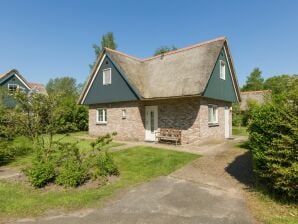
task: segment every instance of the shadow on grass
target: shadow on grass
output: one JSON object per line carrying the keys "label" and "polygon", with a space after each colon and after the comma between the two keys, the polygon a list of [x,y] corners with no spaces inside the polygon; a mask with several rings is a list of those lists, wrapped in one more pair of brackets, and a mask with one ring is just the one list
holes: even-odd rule
{"label": "shadow on grass", "polygon": [[252,160],[252,156],[250,151],[246,151],[245,153],[238,156],[225,168],[226,172],[228,173],[240,182],[244,184],[248,187],[253,187],[254,185],[255,179],[253,171]]}
{"label": "shadow on grass", "polygon": [[282,195],[277,194],[273,191],[268,189],[265,183],[259,179],[253,170],[253,163],[252,154],[250,150],[249,151],[249,146],[248,141],[243,141],[237,146],[241,148],[246,149],[244,153],[236,157],[225,169],[225,171],[241,183],[245,185],[247,189],[251,192],[256,192],[260,194],[263,198],[267,198],[281,204],[293,205],[293,201],[287,199]]}

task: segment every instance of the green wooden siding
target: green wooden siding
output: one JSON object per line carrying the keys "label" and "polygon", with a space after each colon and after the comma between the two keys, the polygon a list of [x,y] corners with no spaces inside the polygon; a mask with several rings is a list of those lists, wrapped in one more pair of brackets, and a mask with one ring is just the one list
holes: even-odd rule
{"label": "green wooden siding", "polygon": [[[88,105],[92,104],[107,103],[113,102],[130,101],[138,100],[138,97],[134,91],[122,75],[108,55],[107,55],[102,64],[91,86],[83,103],[84,104]],[[112,78],[112,84],[108,85],[103,85],[103,70],[111,67]]]}
{"label": "green wooden siding", "polygon": [[[230,70],[229,69],[228,62],[225,54],[224,49],[222,49],[214,68],[211,76],[209,80],[206,88],[203,94],[203,96],[210,98],[227,101],[230,102],[237,102],[237,96],[234,88]],[[222,60],[225,62],[226,66],[225,80],[221,79],[220,76],[220,60]]]}

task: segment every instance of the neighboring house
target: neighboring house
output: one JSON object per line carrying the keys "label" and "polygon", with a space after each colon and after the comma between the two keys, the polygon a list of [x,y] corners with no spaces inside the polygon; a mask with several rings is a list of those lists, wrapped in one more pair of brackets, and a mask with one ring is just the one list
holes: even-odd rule
{"label": "neighboring house", "polygon": [[[22,91],[29,94],[30,93],[35,92],[47,95],[47,92],[44,85],[36,83],[30,83],[15,69],[1,75],[0,73],[0,87],[1,87],[5,89],[10,93],[14,93],[16,91]],[[15,101],[10,97],[9,97],[5,99],[5,102],[6,106],[10,107],[14,107],[15,105]]]}
{"label": "neighboring house", "polygon": [[269,90],[261,90],[259,91],[249,91],[241,92],[241,98],[240,109],[241,111],[245,111],[248,110],[248,102],[251,101],[258,102],[256,103],[260,104],[264,103],[267,98],[270,97],[271,93],[271,91]]}
{"label": "neighboring house", "polygon": [[156,141],[155,134],[159,128],[173,128],[182,130],[182,144],[195,142],[205,138],[218,138],[222,139],[231,137],[231,108],[232,102],[240,102],[240,92],[228,44],[226,38],[219,38],[146,59],[139,59],[111,49],[105,48],[99,57],[90,75],[79,99],[79,104],[89,105],[89,135],[102,135],[106,133],[117,132],[117,139],[123,140]]}

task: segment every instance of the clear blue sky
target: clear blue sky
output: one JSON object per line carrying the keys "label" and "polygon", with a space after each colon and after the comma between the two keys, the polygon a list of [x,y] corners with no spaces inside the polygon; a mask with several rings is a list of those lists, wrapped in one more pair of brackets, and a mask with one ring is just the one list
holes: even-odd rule
{"label": "clear blue sky", "polygon": [[16,67],[29,81],[40,82],[46,84],[49,79],[61,76],[72,76],[82,83],[89,74],[89,65],[95,59],[92,43],[100,43],[101,36],[109,31],[114,32],[118,46],[118,50],[142,58],[151,56],[156,48],[162,45],[174,45],[180,48],[220,36],[228,37],[239,81],[241,85],[254,67],[260,67],[265,78],[276,75],[285,73],[289,74],[298,73],[298,1],[282,0],[254,0],[196,1],[185,0],[177,1],[149,0],[145,1],[137,0],[90,1],[86,0],[40,0],[36,1],[30,0],[0,0],[0,74]]}

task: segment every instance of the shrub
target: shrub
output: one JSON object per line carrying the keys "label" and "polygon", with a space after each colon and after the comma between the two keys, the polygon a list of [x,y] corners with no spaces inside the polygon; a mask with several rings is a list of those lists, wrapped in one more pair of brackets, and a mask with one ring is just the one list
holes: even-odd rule
{"label": "shrub", "polygon": [[90,169],[90,174],[93,179],[110,176],[113,175],[118,175],[120,174],[119,170],[114,162],[112,155],[108,152],[108,150],[103,151],[103,148],[112,141],[112,136],[114,136],[118,133],[111,133],[113,134],[109,134],[102,136],[98,137],[94,142],[91,142],[92,152],[89,156],[88,158],[88,162]]}
{"label": "shrub", "polygon": [[114,175],[118,176],[120,174],[119,171],[119,170],[115,164],[111,154],[107,151],[104,151],[106,152],[100,154],[97,158],[97,164],[99,171],[99,175],[102,176],[109,176]]}
{"label": "shrub", "polygon": [[38,187],[39,188],[43,187],[47,184],[53,181],[55,177],[55,173],[54,164],[48,161],[34,161],[31,167],[26,170],[25,169],[25,173],[28,177],[30,182],[34,187]]}
{"label": "shrub", "polygon": [[254,165],[254,169],[261,181],[269,188],[272,193],[285,198],[293,200],[297,200],[298,192],[298,127],[298,115],[297,106],[291,100],[286,100],[284,104],[280,104],[268,103],[264,105],[255,107],[251,110],[248,128],[249,136],[249,143],[252,150]]}
{"label": "shrub", "polygon": [[87,178],[87,173],[86,168],[82,166],[82,165],[79,161],[75,160],[71,160],[65,162],[60,169],[60,171],[56,179],[56,183],[60,185],[62,185],[66,187],[76,187],[84,183]]}

